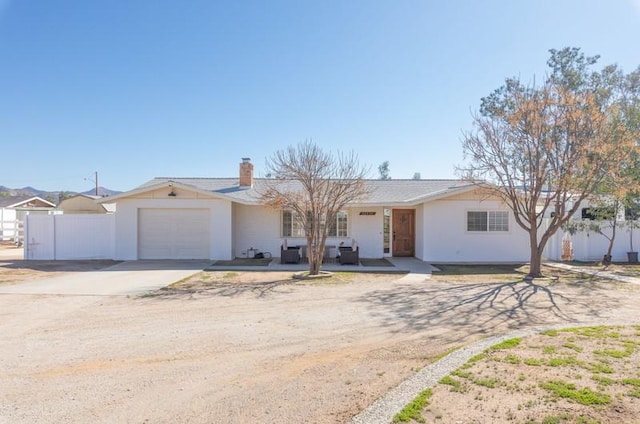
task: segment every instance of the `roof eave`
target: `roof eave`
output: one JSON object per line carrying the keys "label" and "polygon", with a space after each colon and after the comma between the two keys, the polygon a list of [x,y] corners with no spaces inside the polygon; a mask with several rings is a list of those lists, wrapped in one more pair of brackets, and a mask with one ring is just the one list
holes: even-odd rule
{"label": "roof eave", "polygon": [[27,203],[34,200],[38,200],[44,203],[49,205],[54,208],[57,206],[53,203],[41,198],[41,197],[37,196],[33,196],[33,197],[23,200],[11,205],[5,206],[5,208],[16,208],[25,203]]}
{"label": "roof eave", "polygon": [[204,190],[191,185],[173,181],[164,181],[157,184],[147,186],[135,189],[113,196],[105,197],[95,200],[96,203],[115,203],[119,200],[163,188],[173,187],[197,193],[208,197],[232,201],[236,201],[236,200],[226,195],[215,192]]}

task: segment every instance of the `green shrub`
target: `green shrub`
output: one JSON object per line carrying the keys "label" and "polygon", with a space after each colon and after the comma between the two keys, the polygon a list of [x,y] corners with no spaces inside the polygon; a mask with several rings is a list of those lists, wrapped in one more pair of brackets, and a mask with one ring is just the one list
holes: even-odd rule
{"label": "green shrub", "polygon": [[498,350],[514,348],[520,344],[522,340],[521,338],[511,338],[513,339],[508,339],[501,342],[493,346],[489,349],[494,350]]}
{"label": "green shrub", "polygon": [[428,399],[431,397],[432,393],[431,389],[427,389],[422,392],[411,402],[407,405],[398,413],[394,416],[393,421],[394,423],[403,422],[407,422],[414,420],[423,423],[426,421],[422,415],[422,410],[429,404]]}
{"label": "green shrub", "polygon": [[610,396],[604,393],[594,391],[588,388],[577,389],[574,384],[564,382],[556,380],[552,380],[544,383],[539,384],[542,388],[549,391],[558,397],[569,399],[584,405],[603,405],[611,402]]}

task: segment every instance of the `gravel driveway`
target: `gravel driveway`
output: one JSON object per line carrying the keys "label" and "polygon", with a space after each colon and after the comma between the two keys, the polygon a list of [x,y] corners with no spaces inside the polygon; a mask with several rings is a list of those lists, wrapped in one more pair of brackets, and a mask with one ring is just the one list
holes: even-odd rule
{"label": "gravel driveway", "polygon": [[271,282],[263,283],[214,285],[205,290],[173,293],[150,297],[33,295],[5,294],[0,297],[0,422],[21,423],[97,423],[118,422],[141,423],[342,423],[451,347],[457,347],[487,336],[519,328],[551,323],[617,320],[640,315],[639,288],[617,283],[539,285],[524,283],[475,284],[428,280],[399,280],[397,276],[365,275],[345,284]]}

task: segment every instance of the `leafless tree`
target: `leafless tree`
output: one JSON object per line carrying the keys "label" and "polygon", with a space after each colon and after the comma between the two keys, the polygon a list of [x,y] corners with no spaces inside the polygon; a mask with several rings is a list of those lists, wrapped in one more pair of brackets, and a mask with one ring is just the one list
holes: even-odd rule
{"label": "leafless tree", "polygon": [[290,146],[286,149],[277,151],[267,160],[267,171],[276,177],[266,181],[260,193],[261,200],[270,206],[282,210],[290,210],[304,232],[307,240],[307,256],[309,260],[309,275],[319,274],[330,224],[336,222],[337,215],[346,205],[363,197],[369,192],[364,181],[368,169],[360,165],[358,158],[353,152],[348,154],[339,153],[335,154],[324,151],[311,141],[306,141],[294,146]]}
{"label": "leafless tree", "polygon": [[361,165],[355,153],[344,154],[340,153],[334,154],[324,151],[311,141],[306,141],[276,152],[267,161],[267,172],[273,174],[274,178],[265,180],[265,185],[260,190],[261,200],[266,204],[280,210],[291,210],[300,227],[305,229],[310,276],[319,274],[324,254],[324,248],[331,223],[335,223],[339,212],[347,205],[367,195],[368,191],[364,180],[368,172],[367,168]]}

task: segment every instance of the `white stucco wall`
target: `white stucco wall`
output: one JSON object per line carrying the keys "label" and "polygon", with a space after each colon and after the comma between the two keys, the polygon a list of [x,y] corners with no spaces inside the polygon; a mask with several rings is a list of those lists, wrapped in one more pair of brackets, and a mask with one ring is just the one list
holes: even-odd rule
{"label": "white stucco wall", "polygon": [[[459,262],[513,262],[528,261],[530,253],[528,235],[517,224],[514,219],[513,214],[503,203],[497,200],[483,200],[479,198],[475,199],[439,200],[423,204],[422,226],[421,235],[424,241],[424,249],[419,258],[426,261],[435,263],[442,262],[452,263]],[[509,232],[467,232],[466,227],[466,211],[483,211],[486,210],[509,210]]]}
{"label": "white stucco wall", "polygon": [[[351,238],[355,239],[359,246],[360,251],[359,256],[365,258],[379,258],[383,257],[383,207],[366,207],[364,208],[353,208],[349,209],[349,230],[350,238],[345,242],[346,246],[350,244]],[[375,212],[375,215],[360,215],[361,212]]]}
{"label": "white stucco wall", "polygon": [[[234,204],[233,209],[234,221],[233,225],[234,233],[233,241],[235,257],[241,258],[247,256],[247,250],[251,248],[258,249],[263,252],[269,252],[275,257],[280,256],[280,248],[283,242],[281,223],[281,211],[266,207]],[[382,226],[381,209],[364,208],[365,211],[377,210],[376,216],[358,216],[360,210],[347,210],[348,216],[348,237],[329,237],[326,245],[337,246],[342,242],[347,246],[351,245],[352,238],[356,239],[361,246],[360,253],[364,258],[364,252],[372,252],[377,247],[380,252],[377,257],[381,257],[382,247],[381,237]],[[307,240],[303,237],[287,237],[287,245],[305,245]],[[376,228],[376,219],[380,222],[379,230],[380,236],[379,246],[372,246],[371,239],[376,243],[377,236],[371,232]]]}
{"label": "white stucco wall", "polygon": [[416,224],[415,257],[419,258],[423,257],[425,252],[425,229],[424,208],[424,204],[420,204],[416,209],[416,221],[415,226]]}
{"label": "white stucco wall", "polygon": [[138,209],[145,208],[200,208],[209,209],[211,234],[210,247],[210,259],[231,259],[233,255],[232,248],[232,205],[230,201],[220,199],[198,198],[185,192],[178,191],[178,195],[174,197],[167,197],[166,192],[161,195],[121,199],[117,201],[116,224],[115,229],[116,233],[115,254],[115,260],[138,260]]}
{"label": "white stucco wall", "polygon": [[247,250],[251,248],[258,249],[263,252],[269,252],[275,257],[279,257],[281,241],[280,234],[280,212],[271,208],[259,206],[250,206],[238,204],[234,204],[233,209],[234,221],[233,225],[234,231],[233,243],[234,245],[234,256],[240,258],[247,257]]}

